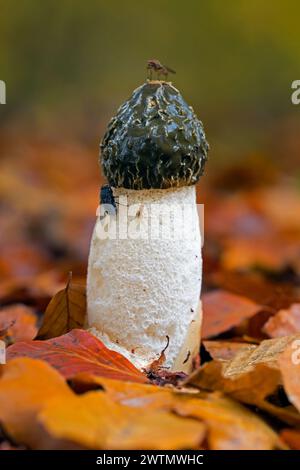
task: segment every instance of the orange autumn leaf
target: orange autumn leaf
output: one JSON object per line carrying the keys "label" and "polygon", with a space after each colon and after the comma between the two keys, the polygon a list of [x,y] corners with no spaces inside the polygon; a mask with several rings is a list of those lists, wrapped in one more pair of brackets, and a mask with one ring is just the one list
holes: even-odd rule
{"label": "orange autumn leaf", "polygon": [[2,340],[3,338],[9,343],[13,343],[18,341],[22,341],[31,340],[36,336],[37,330],[37,317],[35,313],[34,309],[22,304],[15,304],[5,307],[0,310],[0,331],[3,331]]}
{"label": "orange autumn leaf", "polygon": [[120,354],[106,348],[104,344],[94,336],[85,330],[74,329],[70,332],[57,338],[41,341],[21,342],[9,347],[7,351],[7,359],[10,360],[14,358],[26,356],[37,359],[42,359],[58,370],[65,378],[69,379],[81,372],[87,372],[91,374],[131,381],[142,382],[147,382],[146,377],[132,364]]}
{"label": "orange autumn leaf", "polygon": [[1,369],[0,384],[0,422],[8,435],[16,441],[34,449],[45,448],[63,448],[72,446],[76,448],[123,449],[159,449],[198,448],[206,435],[206,426],[197,420],[175,416],[170,410],[164,410],[142,409],[116,403],[107,393],[99,391],[77,396],[69,388],[60,374],[43,361],[26,358],[20,358],[11,361]]}
{"label": "orange autumn leaf", "polygon": [[[241,350],[230,360],[221,362],[215,360],[205,364],[197,370],[186,380],[184,384],[211,391],[220,391],[243,403],[254,405],[285,422],[294,425],[300,426],[300,416],[293,407],[276,406],[269,402],[267,398],[272,395],[275,397],[279,387],[284,383],[285,389],[288,394],[285,384],[281,365],[280,367],[281,354],[293,344],[295,340],[300,342],[299,337],[293,336],[263,341],[259,346],[246,350]],[[291,384],[295,384],[295,380]]]}
{"label": "orange autumn leaf", "polygon": [[8,435],[13,438],[15,442],[26,445],[30,447],[38,447],[40,442],[44,437],[36,420],[37,415],[44,405],[47,400],[57,395],[64,396],[67,401],[73,395],[63,377],[59,374],[46,363],[42,361],[35,360],[28,358],[20,358],[11,361],[0,368],[0,422]]}
{"label": "orange autumn leaf", "polygon": [[179,417],[167,411],[157,411],[145,408],[141,409],[116,403],[105,392],[88,392],[87,394],[76,396],[67,401],[62,398],[58,397],[50,401],[43,411],[39,415],[39,421],[52,437],[69,441],[90,449],[149,449],[153,450],[176,449],[198,449],[206,434],[206,428],[203,423],[193,419]]}
{"label": "orange autumn leaf", "polygon": [[233,377],[246,372],[249,372],[255,368],[258,364],[266,365],[272,368],[276,369],[280,368],[278,362],[281,354],[291,343],[300,338],[299,334],[298,336],[290,336],[279,338],[265,340],[255,347],[248,350],[242,350],[235,355],[232,359],[224,364],[226,375]]}
{"label": "orange autumn leaf", "polygon": [[[94,382],[107,392],[112,399],[118,403],[143,410],[170,410],[183,417],[191,417],[203,421],[208,428],[209,449],[219,450],[224,449],[271,449],[281,445],[276,435],[266,423],[239,404],[218,394],[188,392],[187,389],[179,390],[144,384],[122,382],[101,377],[94,377]],[[90,386],[92,378],[86,374],[82,374],[74,378],[76,384],[82,385],[85,381]]]}
{"label": "orange autumn leaf", "polygon": [[208,338],[216,336],[227,331],[236,326],[240,325],[245,319],[249,319],[261,310],[262,306],[244,297],[236,295],[226,291],[220,290],[217,290],[207,293],[202,296],[203,310],[203,325],[202,334],[203,338]]}
{"label": "orange autumn leaf", "polygon": [[263,330],[268,336],[272,338],[291,335],[297,334],[300,330],[300,303],[296,304],[292,304],[289,309],[284,309],[280,310],[277,314],[270,318],[264,325]]}
{"label": "orange autumn leaf", "polygon": [[231,375],[226,373],[226,363],[222,363],[218,361],[211,361],[203,366],[189,377],[185,384],[206,390],[213,391],[219,390],[235,399],[244,403],[258,406],[262,405],[266,397],[275,392],[281,381],[281,377],[279,371],[265,364],[257,364],[253,369]]}
{"label": "orange autumn leaf", "polygon": [[39,338],[46,339],[53,338],[62,335],[75,328],[80,328],[83,326],[86,314],[86,295],[85,286],[74,284],[70,278],[65,288],[57,293],[52,299],[47,307],[43,320],[42,326],[39,330],[38,335]]}
{"label": "orange autumn leaf", "polygon": [[[21,410],[15,417],[20,432],[19,441],[33,448],[62,448],[73,443],[75,447],[113,446],[125,448],[151,447],[161,449],[164,444],[174,449],[184,445],[194,447],[196,438],[199,446],[204,433],[203,423],[209,428],[209,446],[213,449],[272,449],[280,445],[276,434],[259,418],[239,405],[218,395],[186,393],[144,384],[123,382],[100,377],[96,378],[103,391],[93,392],[95,397],[104,393],[108,394],[104,409],[100,406],[103,401],[95,398],[79,401],[65,385],[60,375],[43,362],[24,358],[11,360],[3,369],[9,377],[9,387],[4,374],[0,380],[1,399],[0,418],[5,427],[10,421],[14,409]],[[110,399],[123,407],[115,412],[120,414],[120,422],[115,423],[111,418],[112,405]],[[109,430],[104,439],[101,424],[97,418],[99,411],[98,406],[102,410],[103,428],[108,419]],[[181,416],[179,423],[169,418],[168,412]],[[50,387],[49,394],[45,381]],[[185,435],[180,434],[178,426]],[[16,430],[10,427],[16,436]],[[169,431],[174,428],[174,435]]]}
{"label": "orange autumn leaf", "polygon": [[203,419],[209,428],[208,441],[208,446],[210,450],[269,450],[283,448],[282,443],[276,434],[265,422],[238,403],[217,393],[206,394],[203,398],[196,398],[187,400],[185,404],[176,406],[175,411],[185,416],[197,417]]}

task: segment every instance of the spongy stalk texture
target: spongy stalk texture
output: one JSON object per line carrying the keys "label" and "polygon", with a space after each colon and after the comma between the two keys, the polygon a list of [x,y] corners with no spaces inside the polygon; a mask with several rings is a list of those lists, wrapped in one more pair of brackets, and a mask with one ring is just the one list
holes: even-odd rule
{"label": "spongy stalk texture", "polygon": [[[169,345],[165,352],[166,359],[165,366],[171,368],[183,344],[198,307],[201,287],[202,271],[201,245],[199,223],[195,194],[195,185],[180,188],[139,190],[119,188],[114,189],[114,195],[119,204],[117,218],[113,220],[119,233],[128,233],[129,225],[138,221],[143,226],[159,228],[159,235],[155,237],[152,232],[145,238],[129,238],[103,239],[99,236],[99,217],[96,223],[90,249],[87,290],[88,306],[88,328],[110,348],[122,353],[140,368],[146,367],[159,357],[169,338]],[[177,227],[178,232],[167,239],[170,227]],[[127,197],[127,208],[123,204],[123,196]],[[184,217],[184,236],[180,231]],[[123,215],[128,209],[132,218]],[[153,205],[160,208],[153,211]]]}

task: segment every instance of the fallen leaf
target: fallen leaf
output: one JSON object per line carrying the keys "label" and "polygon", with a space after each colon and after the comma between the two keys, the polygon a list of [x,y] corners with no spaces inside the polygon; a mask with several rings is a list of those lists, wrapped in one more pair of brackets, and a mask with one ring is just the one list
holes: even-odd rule
{"label": "fallen leaf", "polygon": [[185,404],[176,406],[175,410],[182,415],[202,418],[209,428],[208,441],[208,446],[210,450],[268,450],[282,448],[282,443],[274,431],[263,421],[257,416],[246,409],[241,405],[223,396],[217,392],[206,395],[202,398],[196,398],[187,400]]}
{"label": "fallen leaf", "polygon": [[259,312],[247,321],[241,327],[236,329],[235,332],[237,335],[239,334],[244,337],[247,336],[253,338],[254,342],[259,342],[263,340],[268,338],[268,335],[265,333],[263,328],[267,321],[271,318],[274,313],[270,307],[266,309]]}
{"label": "fallen leaf", "polygon": [[201,389],[212,391],[220,390],[235,399],[244,403],[260,406],[266,397],[274,393],[281,382],[281,376],[280,371],[263,364],[258,364],[251,370],[230,375],[226,374],[226,364],[217,361],[213,361],[206,364],[188,378],[184,385],[191,385]]}
{"label": "fallen leaf", "polygon": [[103,343],[90,333],[84,330],[74,329],[68,333],[59,337],[48,340],[40,341],[20,342],[7,348],[7,360],[25,356],[46,361],[63,375],[66,379],[70,379],[77,374],[81,372],[87,372],[91,374],[131,381],[146,382],[147,378],[138,369],[119,353],[109,350]]}
{"label": "fallen leaf", "polygon": [[[223,449],[270,449],[282,446],[275,432],[256,415],[237,403],[216,393],[197,393],[185,389],[181,390],[157,387],[157,386],[134,383],[127,383],[95,376],[95,382],[105,390],[114,401],[122,404],[140,409],[163,410],[169,410],[181,416],[196,418],[204,422],[208,428],[208,448],[216,450]],[[85,374],[81,374],[81,376],[75,377],[75,382],[82,384],[86,379],[88,383],[92,379]]]}
{"label": "fallen leaf", "polygon": [[280,360],[282,352],[295,340],[295,336],[271,340],[266,340],[254,349],[239,352],[229,361],[220,362],[215,360],[206,364],[192,374],[183,384],[187,386],[189,385],[202,389],[212,391],[218,390],[243,403],[257,406],[263,410],[285,422],[292,425],[300,426],[300,416],[293,407],[283,406],[276,406],[271,400],[272,396],[276,401],[280,401],[278,397],[276,398],[279,388],[283,384],[282,369],[280,366]]}
{"label": "fallen leaf", "polygon": [[81,328],[84,324],[86,313],[86,294],[84,286],[73,284],[71,279],[70,279],[65,289],[62,290],[55,295],[50,302],[47,308],[43,319],[43,323],[38,333],[38,337],[44,339],[53,338],[62,335],[75,328]]}
{"label": "fallen leaf", "polygon": [[66,401],[72,396],[72,392],[67,385],[63,377],[59,374],[45,362],[26,358],[20,358],[11,361],[0,368],[0,421],[7,434],[16,442],[20,444],[24,444],[32,448],[38,448],[44,437],[40,427],[36,421],[37,414],[43,407],[48,399],[58,395],[64,396]]}
{"label": "fallen leaf", "polygon": [[[90,394],[77,397],[70,391],[59,374],[43,361],[25,358],[11,360],[4,368],[0,383],[0,419],[9,435],[15,436],[17,441],[33,448],[66,448],[66,443],[72,444],[76,447],[93,448],[97,445],[102,449],[106,445],[125,448],[138,448],[136,445],[161,449],[167,445],[176,448],[183,446],[193,448],[200,445],[204,433],[203,422],[209,428],[208,441],[210,449],[270,449],[278,447],[280,443],[275,433],[259,418],[236,403],[214,394],[175,392],[171,389],[163,389],[157,386],[122,382],[101,377],[96,378],[105,391],[91,392],[93,398],[87,398]],[[120,421],[112,420],[112,405],[109,400],[119,403],[123,408],[115,411],[113,417],[120,412]],[[166,413],[176,414],[180,422],[171,419]],[[118,390],[112,393],[113,383],[117,383]],[[105,401],[96,397],[108,394]],[[170,434],[170,429],[176,429],[175,434]],[[104,427],[109,421],[109,429]],[[99,421],[100,409],[102,421]],[[180,435],[177,425],[182,430]],[[170,436],[175,437],[171,443]],[[13,410],[19,410],[14,415]]]}
{"label": "fallen leaf", "polygon": [[202,334],[203,338],[208,338],[216,336],[240,324],[245,320],[253,316],[261,310],[262,306],[253,302],[245,297],[239,296],[223,290],[217,290],[204,294],[202,297],[203,311],[203,325]]}
{"label": "fallen leaf", "polygon": [[0,311],[0,331],[5,330],[5,334],[1,335],[7,343],[14,343],[18,341],[22,341],[31,340],[36,336],[37,332],[37,317],[35,313],[34,309],[22,304],[15,304],[2,308]]}
{"label": "fallen leaf", "polygon": [[277,314],[271,317],[266,323],[263,328],[263,330],[269,337],[273,338],[291,335],[297,334],[300,330],[300,303],[296,304],[292,304],[289,309],[284,309],[280,310]]}
{"label": "fallen leaf", "polygon": [[72,399],[67,401],[61,398],[57,398],[48,403],[47,407],[39,414],[39,420],[51,435],[56,438],[74,442],[89,449],[108,449],[112,450],[129,449],[147,449],[156,450],[173,449],[198,449],[206,434],[206,428],[203,423],[191,418],[184,419],[166,411],[157,411],[145,408],[141,409],[133,407],[121,405],[113,401],[108,394],[101,392],[88,392],[87,394],[78,396],[74,395]]}
{"label": "fallen leaf", "polygon": [[281,353],[285,350],[287,346],[300,336],[298,335],[266,340],[262,341],[256,348],[246,351],[242,351],[235,356],[232,360],[225,364],[225,368],[224,370],[227,376],[233,376],[253,370],[254,367],[259,364],[263,364],[276,369],[279,369],[278,361]]}
{"label": "fallen leaf", "polygon": [[221,361],[228,361],[232,359],[238,353],[250,351],[256,348],[256,345],[253,344],[230,341],[204,341],[203,343],[205,348],[208,352],[212,358]]}
{"label": "fallen leaf", "polygon": [[26,358],[20,358],[11,361],[1,368],[0,385],[0,421],[4,428],[6,433],[16,441],[24,444],[34,449],[45,448],[64,448],[72,445],[76,448],[123,449],[157,449],[198,448],[206,434],[206,426],[197,420],[188,418],[184,419],[175,415],[167,410],[149,410],[132,407],[116,403],[106,392],[91,392],[85,395],[77,396],[71,391],[60,374],[43,361]]}
{"label": "fallen leaf", "polygon": [[288,308],[293,303],[300,302],[300,291],[298,287],[285,282],[272,282],[266,279],[262,274],[249,272],[245,273],[241,272],[225,271],[216,271],[210,275],[210,284],[214,287],[218,287],[238,295],[246,297],[259,304],[272,308],[274,313],[280,309]]}

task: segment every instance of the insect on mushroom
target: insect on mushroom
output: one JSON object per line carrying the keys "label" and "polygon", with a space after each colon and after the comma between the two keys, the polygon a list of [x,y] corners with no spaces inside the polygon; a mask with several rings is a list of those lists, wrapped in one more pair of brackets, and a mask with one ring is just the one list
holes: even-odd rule
{"label": "insect on mushroom", "polygon": [[157,72],[158,78],[159,80],[161,75],[163,75],[165,79],[165,81],[168,77],[169,72],[170,73],[174,74],[176,73],[174,70],[167,66],[162,64],[156,59],[151,59],[147,61],[148,78],[152,81],[152,73],[153,71]]}
{"label": "insect on mushroom", "polygon": [[116,209],[117,211],[116,203],[111,186],[107,184],[101,187],[100,192],[100,205],[105,206],[104,211],[104,216],[108,214],[116,215]]}
{"label": "insect on mushroom", "polygon": [[117,205],[121,205],[117,200],[116,202],[114,195],[113,196],[113,191],[110,185],[106,184],[107,185],[103,185],[100,189],[100,203],[101,207],[105,210],[102,210],[101,218],[103,218],[107,215],[116,215],[117,209]]}

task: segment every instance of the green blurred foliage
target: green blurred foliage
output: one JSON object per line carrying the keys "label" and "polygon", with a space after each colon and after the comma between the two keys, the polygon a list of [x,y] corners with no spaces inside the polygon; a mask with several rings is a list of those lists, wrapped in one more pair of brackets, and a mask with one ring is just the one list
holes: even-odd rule
{"label": "green blurred foliage", "polygon": [[5,126],[16,120],[25,124],[33,124],[38,131],[48,129],[62,139],[67,132],[75,138],[87,138],[90,142],[100,135],[109,118],[124,99],[146,78],[145,63],[148,58],[156,58],[176,69],[177,73],[173,81],[204,122],[213,149],[223,155],[258,149],[263,143],[280,139],[274,128],[288,119],[299,119],[300,107],[291,105],[291,82],[300,77],[300,50],[299,31],[300,3],[296,0],[250,0],[233,0],[226,2],[219,0],[152,1],[56,0],[8,0],[0,4],[0,78],[7,82],[7,105],[0,108],[0,125]]}

